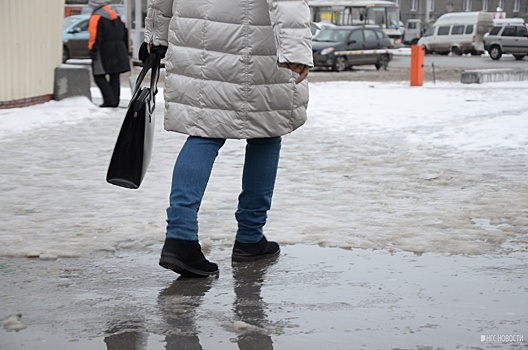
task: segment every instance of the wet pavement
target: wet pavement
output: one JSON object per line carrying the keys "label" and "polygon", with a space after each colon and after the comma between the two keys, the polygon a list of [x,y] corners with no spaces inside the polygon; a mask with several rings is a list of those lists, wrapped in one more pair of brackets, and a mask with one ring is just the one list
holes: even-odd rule
{"label": "wet pavement", "polygon": [[[80,100],[79,109],[90,111],[90,119],[51,125],[3,139],[0,175],[0,350],[39,349],[109,350],[242,349],[368,349],[528,349],[528,235],[526,138],[515,130],[503,130],[502,124],[524,117],[525,108],[512,106],[525,95],[525,90],[492,89],[495,100],[485,104],[490,91],[446,86],[422,88],[422,100],[433,94],[441,107],[464,98],[468,107],[450,116],[451,109],[435,109],[430,120],[423,117],[423,107],[397,104],[417,95],[397,86],[313,85],[311,121],[297,132],[284,138],[283,159],[267,235],[282,244],[282,255],[273,262],[232,265],[230,258],[236,201],[243,151],[242,142],[228,142],[219,158],[201,212],[202,243],[209,258],[220,265],[219,278],[184,280],[157,266],[164,230],[164,221],[171,167],[184,136],[163,132],[159,108],[155,156],[141,190],[129,191],[105,184],[104,175],[124,110],[103,110]],[[358,117],[358,105],[337,104],[365,91],[373,93],[360,104],[376,111],[369,122]],[[487,130],[481,126],[497,121],[497,144],[472,137]],[[48,113],[73,113],[72,108],[51,108]],[[384,95],[383,105],[377,98]]]}
{"label": "wet pavement", "polygon": [[284,246],[281,256],[272,261],[253,263],[231,263],[230,251],[213,245],[206,255],[219,264],[220,274],[216,278],[182,279],[156,265],[161,245],[139,250],[125,250],[114,253],[97,253],[87,257],[71,259],[37,260],[18,258],[0,258],[1,314],[4,319],[13,316],[0,332],[0,348],[5,350],[28,349],[154,350],[163,349],[399,349],[528,349],[528,289],[526,282],[528,259],[525,254],[516,253],[506,256],[485,255],[469,257],[434,254],[391,253],[384,251],[348,250],[302,245]]}

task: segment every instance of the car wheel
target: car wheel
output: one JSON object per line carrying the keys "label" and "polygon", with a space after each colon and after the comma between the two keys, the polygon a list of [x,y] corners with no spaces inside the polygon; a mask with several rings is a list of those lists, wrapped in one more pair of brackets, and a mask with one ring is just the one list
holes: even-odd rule
{"label": "car wheel", "polygon": [[526,56],[524,55],[520,55],[516,54],[518,55],[513,55],[516,60],[524,60],[522,59]]}
{"label": "car wheel", "polygon": [[375,65],[375,66],[378,71],[381,67],[382,68],[385,70],[387,70],[389,62],[389,56],[385,54],[383,54],[378,58],[378,62]]}
{"label": "car wheel", "polygon": [[65,46],[63,46],[62,58],[62,62],[65,63],[66,63],[66,62],[70,57],[69,51],[67,47]]}
{"label": "car wheel", "polygon": [[452,54],[454,55],[461,56],[462,54],[462,52],[460,48],[455,46],[454,45],[451,49]]}
{"label": "car wheel", "polygon": [[499,46],[495,45],[491,47],[489,51],[490,57],[494,60],[498,60],[501,58],[502,54],[502,52]]}
{"label": "car wheel", "polygon": [[334,69],[335,71],[340,72],[346,71],[348,68],[348,63],[346,57],[343,56],[339,56],[335,58]]}

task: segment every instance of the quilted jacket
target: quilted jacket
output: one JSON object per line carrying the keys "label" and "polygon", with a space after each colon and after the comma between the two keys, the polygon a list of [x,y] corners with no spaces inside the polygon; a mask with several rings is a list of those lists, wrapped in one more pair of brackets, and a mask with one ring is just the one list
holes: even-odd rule
{"label": "quilted jacket", "polygon": [[306,0],[149,0],[146,22],[145,42],[155,45],[168,46],[166,57],[165,102],[165,129],[194,136],[241,139],[280,136],[289,133],[305,123],[309,94],[307,80],[295,85],[298,74],[284,67],[288,63],[298,63],[313,66],[311,45],[310,14]]}

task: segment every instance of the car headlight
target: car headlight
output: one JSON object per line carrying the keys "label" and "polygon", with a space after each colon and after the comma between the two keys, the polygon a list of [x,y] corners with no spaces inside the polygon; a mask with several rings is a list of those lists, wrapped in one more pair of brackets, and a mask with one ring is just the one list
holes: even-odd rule
{"label": "car headlight", "polygon": [[322,50],[321,50],[320,54],[322,55],[326,55],[330,54],[334,52],[334,48],[332,47],[328,47],[330,48],[326,48]]}

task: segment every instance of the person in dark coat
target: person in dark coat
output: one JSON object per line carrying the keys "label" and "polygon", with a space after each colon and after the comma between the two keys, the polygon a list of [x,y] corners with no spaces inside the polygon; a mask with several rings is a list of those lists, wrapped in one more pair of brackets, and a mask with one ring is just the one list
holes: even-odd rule
{"label": "person in dark coat", "polygon": [[101,91],[103,98],[103,104],[99,107],[118,107],[120,98],[120,74],[130,71],[129,51],[128,42],[128,34],[127,29],[116,11],[107,6],[109,0],[90,0],[88,4],[94,9],[90,18],[89,27],[90,36],[88,46],[92,60],[92,71],[95,83]]}

